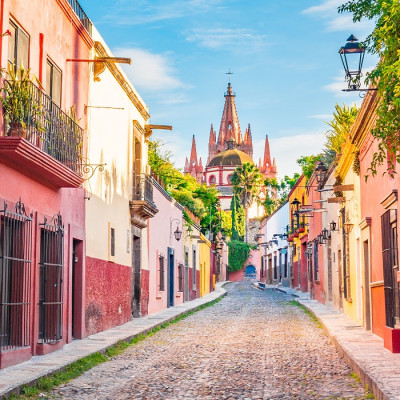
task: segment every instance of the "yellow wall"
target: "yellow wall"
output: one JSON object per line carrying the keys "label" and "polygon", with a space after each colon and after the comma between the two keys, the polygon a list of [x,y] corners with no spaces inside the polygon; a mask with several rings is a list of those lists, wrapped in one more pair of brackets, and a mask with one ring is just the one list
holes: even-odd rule
{"label": "yellow wall", "polygon": [[200,250],[200,263],[201,267],[200,272],[200,297],[201,297],[210,292],[210,252],[211,244],[202,233],[200,236],[200,244],[199,242]]}
{"label": "yellow wall", "polygon": [[[348,268],[350,275],[350,296],[346,299],[343,294],[343,309],[344,313],[357,322],[362,323],[362,298],[361,283],[360,250],[359,246],[360,236],[359,224],[360,220],[360,177],[356,175],[352,168],[354,159],[354,155],[356,148],[348,141],[342,150],[342,155],[339,161],[336,171],[336,177],[340,176],[342,180],[342,185],[354,185],[354,190],[344,191],[345,202],[341,203],[342,208],[345,207],[345,221],[340,221],[340,230],[342,227],[343,222],[354,225],[353,226],[348,236],[349,250],[349,263]],[[342,274],[342,282],[344,282],[343,270],[338,272]]]}
{"label": "yellow wall", "polygon": [[[302,175],[299,179],[297,185],[290,194],[289,199],[289,214],[292,207],[291,204],[295,198],[302,203],[304,197],[304,204],[308,204],[308,198],[306,189],[306,185],[307,179]],[[297,249],[295,256],[293,253],[293,262],[300,261],[300,253],[301,239],[303,236],[308,234],[307,225],[304,232],[300,233],[298,237],[294,238],[294,240],[291,245],[296,244]],[[291,215],[289,215],[289,230],[291,230]],[[303,222],[303,218],[300,216],[300,223]],[[307,219],[305,217],[304,222],[307,223]]]}

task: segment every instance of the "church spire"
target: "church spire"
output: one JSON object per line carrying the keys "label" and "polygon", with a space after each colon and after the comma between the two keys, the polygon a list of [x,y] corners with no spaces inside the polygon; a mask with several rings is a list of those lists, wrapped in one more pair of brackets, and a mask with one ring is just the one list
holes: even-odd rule
{"label": "church spire", "polygon": [[226,144],[232,137],[239,145],[242,141],[242,137],[241,134],[239,121],[238,117],[234,97],[235,99],[235,94],[232,89],[231,83],[229,81],[227,91],[224,96],[225,98],[225,102],[219,133],[218,139],[218,143],[221,148],[220,151],[223,151],[226,146]]}
{"label": "church spire", "polygon": [[271,166],[271,162],[270,151],[268,135],[266,135],[265,143],[264,156],[264,160],[263,165],[264,169],[266,167],[270,168]]}
{"label": "church spire", "polygon": [[196,146],[195,135],[193,135],[192,141],[192,145],[190,159],[190,166],[195,165],[197,166],[198,162],[197,157],[197,151]]}

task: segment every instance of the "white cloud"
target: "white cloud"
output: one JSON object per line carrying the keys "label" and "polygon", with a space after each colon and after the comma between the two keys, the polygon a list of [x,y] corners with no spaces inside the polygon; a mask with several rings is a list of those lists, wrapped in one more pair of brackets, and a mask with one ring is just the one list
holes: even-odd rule
{"label": "white cloud", "polygon": [[124,69],[126,73],[136,88],[153,92],[162,91],[168,91],[187,88],[185,84],[178,79],[177,73],[173,66],[170,55],[168,53],[162,54],[156,54],[137,48],[118,48],[113,51],[114,54],[118,54],[125,57],[130,57],[132,60],[132,66],[126,67]]}
{"label": "white cloud", "polygon": [[218,49],[225,48],[231,50],[236,50],[251,49],[251,51],[256,51],[261,47],[267,45],[267,37],[264,35],[257,34],[249,29],[241,28],[243,29],[219,28],[211,29],[202,28],[198,29],[194,29],[189,33],[187,35],[186,40],[190,42],[197,42],[200,46],[212,49]]}
{"label": "white cloud", "polygon": [[109,11],[109,12],[103,19],[104,22],[120,25],[134,25],[145,24],[167,20],[183,18],[197,14],[215,11],[216,8],[222,8],[218,5],[222,0],[178,0],[166,2],[162,0],[158,1],[154,0],[119,0]]}
{"label": "white cloud", "polygon": [[327,120],[331,119],[332,115],[330,114],[314,114],[316,115],[311,115],[306,118],[312,119],[323,120]]}
{"label": "white cloud", "polygon": [[352,15],[346,13],[338,15],[338,7],[343,4],[343,0],[324,0],[321,4],[307,8],[300,13],[310,15],[316,18],[326,20],[326,30],[331,32],[336,31],[357,32],[362,37],[372,31],[374,25],[372,21],[366,20],[356,23],[353,22]]}
{"label": "white cloud", "polygon": [[323,2],[322,3],[322,4],[316,6],[312,6],[302,11],[303,14],[322,14],[320,13],[326,14],[330,13],[335,10],[342,4],[343,4],[343,0],[327,0]]}

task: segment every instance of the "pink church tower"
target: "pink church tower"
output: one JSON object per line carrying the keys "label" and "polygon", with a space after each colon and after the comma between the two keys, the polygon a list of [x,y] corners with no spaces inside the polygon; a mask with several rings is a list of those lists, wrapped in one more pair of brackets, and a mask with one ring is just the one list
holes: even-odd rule
{"label": "pink church tower", "polygon": [[186,156],[186,158],[184,170],[184,174],[189,174],[195,178],[199,183],[203,183],[203,179],[204,171],[201,158],[198,161],[197,154],[197,150],[196,146],[195,135],[193,135],[192,141],[192,145],[190,159],[189,161]]}

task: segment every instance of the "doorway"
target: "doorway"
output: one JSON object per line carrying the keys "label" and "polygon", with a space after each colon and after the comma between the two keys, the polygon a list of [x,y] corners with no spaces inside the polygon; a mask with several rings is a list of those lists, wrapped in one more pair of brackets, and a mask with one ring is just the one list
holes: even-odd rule
{"label": "doorway", "polygon": [[364,301],[364,314],[365,328],[370,331],[371,327],[371,320],[370,297],[370,268],[369,263],[370,265],[369,256],[369,244],[368,240],[363,242],[364,267],[364,280],[363,284],[364,288],[363,292],[364,296],[363,295]]}
{"label": "doorway", "polygon": [[140,306],[141,296],[141,238],[136,235],[132,235],[132,315],[135,319],[141,317],[141,310]]}
{"label": "doorway", "polygon": [[82,263],[83,253],[82,249],[83,245],[81,240],[77,240],[73,239],[72,258],[72,294],[71,292],[72,300],[72,338],[76,339],[82,337],[81,332],[81,320],[80,320],[82,313],[82,299],[83,295],[82,290]]}
{"label": "doorway", "polygon": [[167,285],[168,295],[168,299],[167,306],[170,307],[174,306],[174,292],[175,294],[174,287],[174,266],[175,264],[174,249],[170,248],[168,248],[168,281]]}

